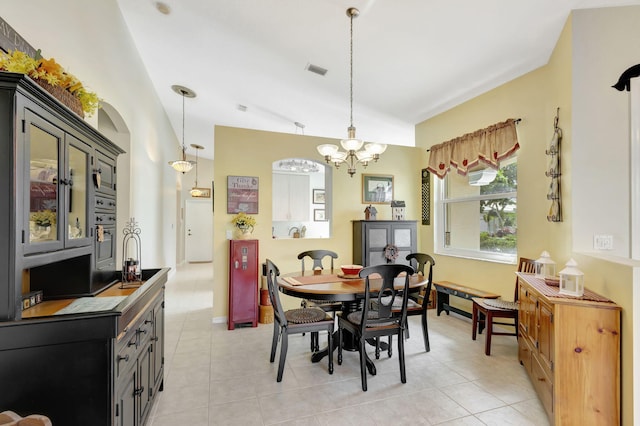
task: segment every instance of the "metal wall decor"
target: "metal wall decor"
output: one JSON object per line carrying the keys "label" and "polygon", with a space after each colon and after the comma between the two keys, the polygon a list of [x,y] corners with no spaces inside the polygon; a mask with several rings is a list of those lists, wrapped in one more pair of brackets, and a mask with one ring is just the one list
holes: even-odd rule
{"label": "metal wall decor", "polygon": [[554,119],[554,132],[548,150],[545,151],[546,155],[549,156],[549,164],[548,169],[544,174],[551,179],[546,199],[551,200],[551,205],[546,219],[551,222],[562,222],[561,195],[561,189],[560,180],[561,172],[560,147],[562,136],[562,129],[558,126],[559,118],[559,106]]}
{"label": "metal wall decor", "polygon": [[141,244],[140,235],[141,231],[135,219],[131,218],[127,223],[123,231],[124,236],[123,241],[122,275],[121,288],[125,288],[133,286],[138,286],[142,283],[141,254]]}
{"label": "metal wall decor", "polygon": [[421,183],[422,205],[422,225],[430,225],[430,173],[426,168],[421,170]]}

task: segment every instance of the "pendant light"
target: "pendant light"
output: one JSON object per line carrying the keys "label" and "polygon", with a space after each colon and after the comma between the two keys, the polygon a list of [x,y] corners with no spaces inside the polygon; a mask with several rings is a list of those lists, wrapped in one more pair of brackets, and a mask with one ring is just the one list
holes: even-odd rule
{"label": "pendant light", "polygon": [[[341,140],[341,146],[346,152],[340,151],[338,146],[331,144],[322,144],[317,147],[318,152],[325,157],[326,163],[334,163],[335,167],[339,168],[340,164],[347,163],[347,171],[352,178],[355,173],[357,163],[361,163],[365,168],[371,160],[378,161],[380,155],[385,151],[387,146],[385,144],[371,143],[364,144],[362,140],[356,138],[356,129],[353,123],[353,19],[359,15],[359,9],[352,7],[347,9],[346,13],[350,20],[350,124],[348,128],[348,135],[346,139]],[[364,149],[360,149],[364,146]]]}
{"label": "pendant light", "polygon": [[190,191],[191,196],[195,197],[199,197],[203,195],[203,191],[199,188],[198,187],[198,151],[204,149],[204,147],[200,145],[196,144],[191,144],[191,148],[192,147],[197,150],[196,151],[195,173],[196,173],[194,186]]}
{"label": "pendant light", "polygon": [[185,98],[196,98],[196,93],[190,89],[183,86],[177,85],[170,86],[173,91],[182,96],[182,145],[181,160],[171,161],[169,163],[175,170],[184,174],[184,173],[188,172],[193,168],[194,162],[190,161],[186,159],[186,151],[184,131],[185,127]]}

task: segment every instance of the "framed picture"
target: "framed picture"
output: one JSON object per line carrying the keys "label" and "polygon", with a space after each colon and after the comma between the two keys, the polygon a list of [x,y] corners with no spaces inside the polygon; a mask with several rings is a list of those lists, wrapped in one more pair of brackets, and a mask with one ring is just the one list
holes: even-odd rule
{"label": "framed picture", "polygon": [[325,204],[325,190],[323,189],[313,189],[313,204]]}
{"label": "framed picture", "polygon": [[210,198],[211,196],[211,189],[209,188],[195,188],[195,187],[192,189],[198,189],[200,192],[200,194],[195,194],[197,195],[192,194],[191,196],[195,198]]}
{"label": "framed picture", "polygon": [[243,212],[249,214],[258,214],[259,186],[259,178],[250,176],[228,176],[227,181],[227,214],[233,214]]}
{"label": "framed picture", "polygon": [[323,209],[314,209],[314,221],[326,221],[325,210]]}
{"label": "framed picture", "polygon": [[362,204],[379,204],[390,203],[393,199],[393,175],[384,175],[362,174]]}

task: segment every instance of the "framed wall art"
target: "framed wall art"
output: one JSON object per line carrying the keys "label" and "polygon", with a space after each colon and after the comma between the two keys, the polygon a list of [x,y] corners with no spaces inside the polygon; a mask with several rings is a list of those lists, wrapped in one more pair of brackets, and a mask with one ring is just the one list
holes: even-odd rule
{"label": "framed wall art", "polygon": [[326,214],[324,209],[314,209],[314,221],[326,221]]}
{"label": "framed wall art", "polygon": [[325,204],[325,190],[323,189],[313,189],[313,204]]}
{"label": "framed wall art", "polygon": [[250,176],[227,176],[227,214],[233,214],[243,212],[249,214],[258,214],[259,188],[259,178]]}
{"label": "framed wall art", "polygon": [[379,204],[390,203],[393,199],[393,175],[384,175],[362,174],[362,204],[373,204],[377,203]]}

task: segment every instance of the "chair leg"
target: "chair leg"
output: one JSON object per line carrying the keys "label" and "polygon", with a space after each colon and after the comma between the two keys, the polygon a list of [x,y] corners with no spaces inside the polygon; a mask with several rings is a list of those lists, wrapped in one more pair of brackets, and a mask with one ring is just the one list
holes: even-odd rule
{"label": "chair leg", "polygon": [[398,354],[399,360],[401,380],[402,383],[406,383],[406,373],[404,351],[404,338],[402,330],[401,330],[399,335],[398,336],[398,348],[399,356]]}
{"label": "chair leg", "polygon": [[315,352],[319,351],[319,333],[317,332],[311,332],[310,348],[311,352]]}
{"label": "chair leg", "polygon": [[367,377],[366,354],[366,340],[361,336],[359,339],[359,351],[360,359],[361,379],[362,387],[363,391],[367,391]]}
{"label": "chair leg", "polygon": [[328,331],[328,368],[329,374],[333,374],[334,369],[333,360],[333,332],[330,328]]}
{"label": "chair leg", "polygon": [[270,362],[273,363],[275,359],[276,350],[277,348],[277,344],[280,332],[280,328],[278,323],[274,319],[274,328],[272,342],[271,353],[270,358]]}
{"label": "chair leg", "polygon": [[427,312],[425,308],[422,313],[422,321],[423,337],[424,341],[425,349],[426,352],[430,352],[430,347],[428,329],[427,316]]}
{"label": "chair leg", "polygon": [[375,355],[375,358],[378,359],[380,358],[380,337],[376,337]]}
{"label": "chair leg", "polygon": [[288,347],[288,334],[283,331],[281,340],[280,359],[278,369],[277,382],[281,382],[283,374],[284,368]]}
{"label": "chair leg", "polygon": [[491,342],[493,331],[493,316],[490,310],[485,315],[486,334],[485,351],[486,356],[490,356],[491,348]]}
{"label": "chair leg", "polygon": [[388,339],[388,348],[387,350],[389,359],[392,355],[392,336],[389,336]]}

